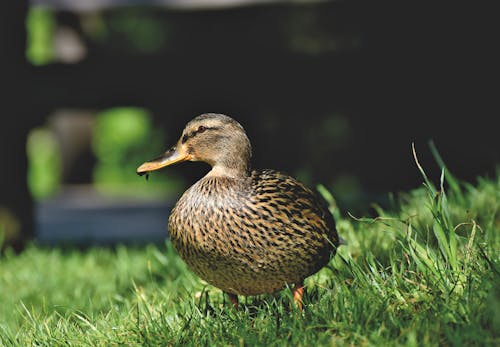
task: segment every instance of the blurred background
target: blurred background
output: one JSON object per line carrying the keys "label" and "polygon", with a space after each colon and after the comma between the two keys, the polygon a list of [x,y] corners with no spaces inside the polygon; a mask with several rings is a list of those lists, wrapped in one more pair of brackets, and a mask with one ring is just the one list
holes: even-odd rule
{"label": "blurred background", "polygon": [[198,114],[208,112],[226,113],[243,124],[253,144],[255,168],[272,168],[288,172],[313,187],[320,182],[333,192],[342,211],[369,213],[370,203],[387,204],[390,194],[420,186],[422,180],[411,155],[411,142],[415,143],[420,161],[434,180],[441,175],[427,145],[432,139],[450,170],[460,179],[472,181],[479,175],[493,175],[500,160],[498,83],[497,22],[492,9],[448,4],[414,5],[392,2],[229,0],[19,0],[0,4],[0,74],[2,83],[0,130],[0,242],[20,249],[32,237],[43,243],[110,244],[118,242],[152,242],[164,240],[168,211],[182,192],[209,169],[204,163],[189,163],[156,173],[147,181],[134,175],[136,166],[158,155],[176,141],[185,123]]}

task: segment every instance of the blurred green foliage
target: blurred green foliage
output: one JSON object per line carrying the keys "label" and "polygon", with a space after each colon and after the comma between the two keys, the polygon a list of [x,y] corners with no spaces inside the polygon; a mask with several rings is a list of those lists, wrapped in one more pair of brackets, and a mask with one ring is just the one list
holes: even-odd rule
{"label": "blurred green foliage", "polygon": [[[99,114],[96,122],[92,146],[97,157],[105,163],[116,164],[126,161],[128,147],[135,147],[140,145],[149,137],[151,130],[150,120],[148,111],[138,108],[124,108],[115,108],[104,111]],[[155,140],[159,140],[156,136]]]}
{"label": "blurred green foliage", "polygon": [[[91,146],[96,158],[96,164],[93,171],[93,184],[102,193],[109,195],[143,197],[163,197],[169,195],[179,194],[185,186],[184,182],[178,177],[168,172],[156,175],[150,180],[140,179],[136,174],[136,168],[145,161],[159,155],[164,149],[163,130],[153,128],[151,116],[146,109],[131,107],[118,107],[105,110],[97,114],[93,132]],[[28,184],[33,197],[38,200],[48,197],[56,193],[59,186],[64,181],[62,171],[62,157],[60,145],[51,129],[44,127],[32,129],[27,139],[28,171]]]}
{"label": "blurred green foliage", "polygon": [[166,21],[158,20],[148,9],[125,9],[116,10],[106,18],[108,32],[114,40],[116,44],[133,52],[143,53],[147,54],[157,52],[165,45],[168,38],[169,29]]}
{"label": "blurred green foliage", "polygon": [[26,54],[28,61],[35,65],[43,65],[51,62],[54,57],[53,39],[56,23],[53,11],[47,8],[30,6],[26,19],[27,40],[26,47]]}
{"label": "blurred green foliage", "polygon": [[98,48],[111,51],[115,54],[125,54],[129,55],[157,53],[166,47],[171,34],[171,28],[169,22],[158,13],[157,9],[151,8],[134,7],[132,8],[116,8],[112,11],[92,13],[78,18],[84,33]]}
{"label": "blurred green foliage", "polygon": [[5,242],[15,238],[19,234],[20,228],[20,224],[14,213],[8,208],[4,206],[0,205],[0,251]]}
{"label": "blurred green foliage", "polygon": [[163,149],[164,140],[162,133],[159,129],[154,129],[151,120],[151,115],[144,109],[132,107],[119,107],[106,110],[98,114],[94,130],[94,135],[92,141],[92,147],[98,162],[94,169],[94,183],[98,189],[106,193],[124,195],[142,195],[149,196],[153,194],[157,195],[176,194],[183,188],[184,184],[179,178],[168,173],[164,175],[155,175],[155,179],[148,182],[139,179],[136,174],[136,168],[144,161],[158,155]]}
{"label": "blurred green foliage", "polygon": [[61,155],[59,145],[53,134],[49,129],[43,128],[35,128],[29,133],[27,141],[28,171],[28,185],[32,194],[35,199],[39,199],[47,197],[53,194],[57,189],[60,183],[62,171]]}

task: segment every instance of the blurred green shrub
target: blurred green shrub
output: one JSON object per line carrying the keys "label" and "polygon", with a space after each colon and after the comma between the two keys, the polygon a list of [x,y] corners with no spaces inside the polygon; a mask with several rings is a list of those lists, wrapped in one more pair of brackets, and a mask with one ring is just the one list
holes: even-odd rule
{"label": "blurred green shrub", "polygon": [[[96,158],[96,164],[93,171],[93,185],[102,193],[109,195],[144,197],[163,197],[173,194],[179,194],[185,186],[181,178],[169,172],[162,172],[149,181],[139,178],[136,174],[136,168],[145,161],[157,156],[165,149],[162,131],[153,127],[151,116],[148,111],[140,108],[128,107],[119,107],[101,111],[96,117],[91,145]],[[63,180],[62,175],[62,158],[60,145],[51,129],[44,127],[34,128],[29,134],[27,141],[28,171],[28,186],[35,200],[46,198],[56,193]]]}
{"label": "blurred green shrub", "polygon": [[54,32],[56,24],[53,11],[47,8],[31,6],[26,17],[26,29],[27,33],[26,54],[28,61],[35,65],[43,65],[51,62],[54,57],[54,46],[53,42]]}
{"label": "blurred green shrub", "polygon": [[8,208],[4,206],[0,205],[0,252],[4,244],[8,244],[9,241],[14,239],[19,236],[20,232],[20,224],[14,213]]}
{"label": "blurred green shrub", "polygon": [[144,8],[121,8],[109,13],[104,17],[108,34],[108,40],[118,47],[127,51],[130,53],[149,54],[157,52],[163,48],[167,43],[170,30],[169,26],[167,22],[158,18],[150,9]]}
{"label": "blurred green shrub", "polygon": [[182,179],[166,172],[162,175],[155,175],[154,180],[147,181],[136,176],[136,169],[141,163],[158,155],[164,150],[164,140],[161,130],[153,128],[150,114],[145,109],[130,107],[120,107],[106,110],[98,114],[95,125],[92,146],[94,152],[97,159],[97,163],[94,169],[94,183],[99,190],[106,193],[124,195],[144,196],[176,194],[181,191],[184,186]]}
{"label": "blurred green shrub", "polygon": [[50,196],[58,189],[61,181],[62,170],[61,155],[59,145],[54,135],[49,129],[40,127],[34,129],[29,133],[27,141],[28,171],[28,185],[33,197],[37,200]]}

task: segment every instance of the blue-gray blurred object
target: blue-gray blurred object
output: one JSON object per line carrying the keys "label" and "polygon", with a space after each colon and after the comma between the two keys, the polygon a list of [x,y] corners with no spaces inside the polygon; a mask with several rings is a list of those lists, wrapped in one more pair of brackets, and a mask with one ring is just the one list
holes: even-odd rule
{"label": "blue-gray blurred object", "polygon": [[167,229],[168,213],[172,207],[172,202],[158,201],[147,201],[123,198],[117,199],[104,196],[98,193],[88,186],[82,187],[67,187],[55,197],[41,201],[35,208],[35,230],[36,240],[43,244],[92,245],[107,245],[119,243],[135,244],[156,243],[162,243],[167,237]]}

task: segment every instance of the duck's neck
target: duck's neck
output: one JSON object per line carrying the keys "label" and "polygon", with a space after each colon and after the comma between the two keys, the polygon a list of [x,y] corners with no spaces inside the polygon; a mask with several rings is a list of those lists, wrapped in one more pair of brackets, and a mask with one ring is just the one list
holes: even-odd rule
{"label": "duck's neck", "polygon": [[219,177],[240,178],[244,178],[249,176],[250,175],[250,171],[249,169],[233,168],[215,165],[212,168],[207,174],[206,176],[209,177]]}
{"label": "duck's neck", "polygon": [[230,149],[232,150],[225,151],[224,155],[220,155],[215,162],[211,163],[212,169],[206,176],[218,177],[222,177],[243,178],[250,176],[251,168],[250,160],[251,156],[251,150],[250,146],[246,146],[240,149],[234,148]]}

